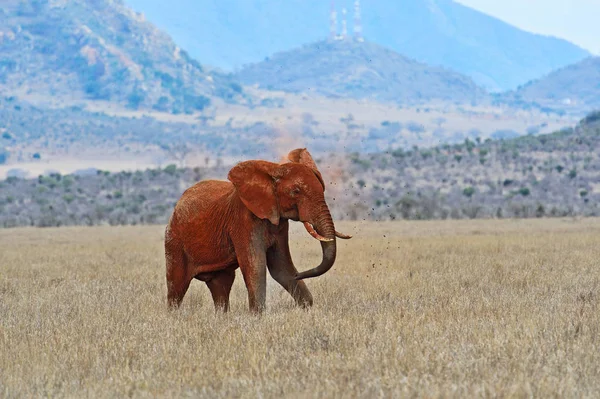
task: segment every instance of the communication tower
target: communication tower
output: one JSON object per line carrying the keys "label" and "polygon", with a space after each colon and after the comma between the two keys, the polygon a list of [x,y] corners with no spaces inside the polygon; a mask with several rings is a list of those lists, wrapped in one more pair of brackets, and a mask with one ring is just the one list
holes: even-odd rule
{"label": "communication tower", "polygon": [[355,38],[358,42],[362,42],[364,41],[363,34],[362,22],[361,17],[361,13],[360,0],[356,0],[354,4],[354,34]]}
{"label": "communication tower", "polygon": [[346,16],[347,12],[346,8],[343,8],[342,11],[343,19],[342,23],[342,27],[341,40],[345,40],[347,37],[347,18]]}
{"label": "communication tower", "polygon": [[332,40],[336,40],[337,38],[337,12],[335,6],[335,1],[333,0],[331,1],[330,22],[330,39]]}

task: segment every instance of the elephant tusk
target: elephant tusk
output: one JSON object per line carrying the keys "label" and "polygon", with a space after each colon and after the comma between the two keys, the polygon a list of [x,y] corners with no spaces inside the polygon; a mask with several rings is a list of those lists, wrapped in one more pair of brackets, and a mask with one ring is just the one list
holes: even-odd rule
{"label": "elephant tusk", "polygon": [[350,235],[348,235],[341,233],[337,231],[335,231],[336,238],[337,237],[345,240],[350,239],[354,236]]}
{"label": "elephant tusk", "polygon": [[307,231],[311,236],[320,241],[325,242],[330,242],[335,240],[333,239],[326,238],[317,233],[313,226],[309,222],[305,222],[303,223]]}

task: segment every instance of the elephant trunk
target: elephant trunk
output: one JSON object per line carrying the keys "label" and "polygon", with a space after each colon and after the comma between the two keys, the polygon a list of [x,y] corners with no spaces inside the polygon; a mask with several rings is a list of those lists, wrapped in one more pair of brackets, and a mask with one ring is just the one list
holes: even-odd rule
{"label": "elephant trunk", "polygon": [[322,250],[322,260],[318,267],[296,274],[296,280],[321,276],[332,268],[336,258],[336,233],[331,215],[324,200],[323,200],[315,216],[312,220],[314,221],[314,228],[311,233],[311,223],[305,223],[305,226],[311,235],[316,238],[321,242]]}

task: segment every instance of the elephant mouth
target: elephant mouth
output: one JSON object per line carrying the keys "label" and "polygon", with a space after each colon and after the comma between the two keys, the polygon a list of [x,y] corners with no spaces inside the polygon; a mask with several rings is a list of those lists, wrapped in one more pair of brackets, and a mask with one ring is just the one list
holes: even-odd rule
{"label": "elephant mouth", "polygon": [[[308,222],[303,222],[304,226],[308,233],[313,237],[319,241],[324,242],[330,242],[335,240],[335,238],[327,238],[322,236],[317,232],[312,224]],[[350,239],[353,237],[350,235],[348,235],[335,231],[335,236],[341,239]]]}

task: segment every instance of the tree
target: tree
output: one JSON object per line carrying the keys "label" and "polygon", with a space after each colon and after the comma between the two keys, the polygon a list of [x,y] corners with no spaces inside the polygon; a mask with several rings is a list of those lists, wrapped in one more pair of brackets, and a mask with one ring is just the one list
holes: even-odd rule
{"label": "tree", "polygon": [[137,110],[144,101],[146,97],[146,93],[142,90],[136,87],[129,95],[127,99],[127,107],[134,110]]}
{"label": "tree", "polygon": [[447,119],[443,117],[436,117],[438,118],[434,118],[433,121],[438,127],[439,129],[445,122],[446,124]]}
{"label": "tree", "polygon": [[182,142],[173,143],[161,145],[161,148],[172,158],[178,161],[180,167],[185,167],[185,161],[187,157],[192,150],[188,145]]}

